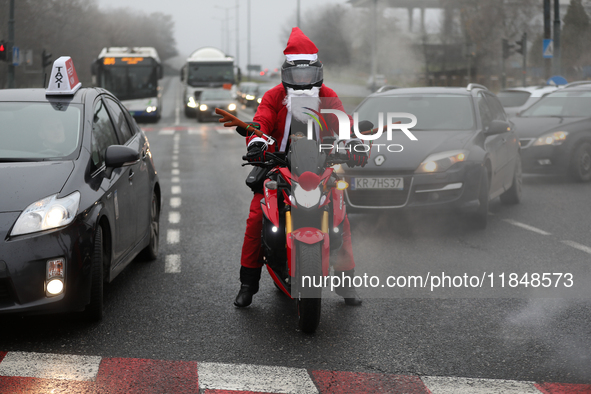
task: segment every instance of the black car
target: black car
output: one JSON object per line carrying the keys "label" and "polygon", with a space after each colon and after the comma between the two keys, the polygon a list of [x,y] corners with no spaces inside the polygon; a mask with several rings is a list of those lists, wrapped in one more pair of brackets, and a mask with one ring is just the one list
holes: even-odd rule
{"label": "black car", "polygon": [[215,108],[220,108],[234,115],[237,115],[237,102],[231,90],[220,88],[215,89],[205,89],[201,94],[197,104],[196,113],[196,118],[198,122],[204,122],[210,120],[216,120],[220,118],[215,112]]}
{"label": "black car", "polygon": [[591,82],[568,85],[545,96],[512,120],[516,126],[521,145],[524,171],[530,173],[567,174],[577,181],[591,181]]}
{"label": "black car", "polygon": [[[516,135],[497,98],[482,85],[471,84],[466,88],[431,87],[394,89],[370,95],[355,110],[359,120],[368,120],[379,126],[378,117],[393,113],[403,113],[415,115],[417,124],[409,130],[417,140],[412,140],[400,130],[393,132],[390,139],[385,131],[379,139],[373,141],[369,162],[365,167],[341,168],[350,186],[345,192],[346,202],[352,212],[390,209],[395,210],[417,208],[451,209],[466,212],[475,228],[484,228],[487,223],[489,200],[499,196],[504,203],[519,203],[521,198],[521,165],[519,144]],[[399,121],[403,124],[409,124],[409,118],[395,114],[391,121]]]}
{"label": "black car", "polygon": [[145,259],[155,259],[158,253],[159,220],[161,192],[148,139],[116,97],[102,88],[81,88],[70,60],[62,58],[55,61],[48,89],[18,89],[0,90],[0,249],[0,313],[44,313],[80,311],[90,320],[100,320],[103,312],[103,283],[110,282],[142,251]]}

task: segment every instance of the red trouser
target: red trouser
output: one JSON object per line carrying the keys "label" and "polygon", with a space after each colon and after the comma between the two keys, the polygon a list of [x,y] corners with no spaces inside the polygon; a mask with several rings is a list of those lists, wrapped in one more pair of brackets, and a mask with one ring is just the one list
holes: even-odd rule
{"label": "red trouser", "polygon": [[[263,214],[260,201],[264,196],[260,193],[255,193],[250,206],[250,212],[246,222],[246,228],[243,246],[242,248],[241,265],[248,268],[258,268],[262,266],[262,247],[261,242],[262,222]],[[333,266],[336,271],[347,271],[355,268],[355,264],[352,250],[350,226],[347,215],[345,216],[343,228],[343,245],[338,252],[336,260]]]}

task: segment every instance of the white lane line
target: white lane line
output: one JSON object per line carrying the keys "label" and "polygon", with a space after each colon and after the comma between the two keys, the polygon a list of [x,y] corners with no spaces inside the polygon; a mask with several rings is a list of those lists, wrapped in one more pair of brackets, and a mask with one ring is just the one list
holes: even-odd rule
{"label": "white lane line", "polygon": [[94,356],[67,355],[21,352],[8,352],[6,356],[0,364],[0,376],[30,377],[35,378],[83,381],[90,381],[96,379],[102,357]]}
{"label": "white lane line", "polygon": [[235,133],[235,129],[233,128],[220,127],[216,127],[215,129],[217,133],[222,134],[231,134]]}
{"label": "white lane line", "polygon": [[167,232],[167,243],[170,244],[176,244],[180,242],[180,230],[176,229],[169,229]]}
{"label": "white lane line", "polygon": [[180,108],[177,106],[175,109],[175,124],[177,127],[180,123]]}
{"label": "white lane line", "polygon": [[170,206],[173,208],[178,208],[181,206],[182,200],[180,197],[172,197],[170,200]]}
{"label": "white lane line", "polygon": [[188,134],[193,135],[203,135],[204,133],[203,129],[199,128],[192,128],[190,127],[186,130],[188,130]]}
{"label": "white lane line", "polygon": [[181,194],[181,186],[172,186],[171,189],[171,193],[174,194]]}
{"label": "white lane line", "polygon": [[172,167],[174,168],[178,168],[179,164],[178,162],[172,162]]}
{"label": "white lane line", "polygon": [[173,153],[174,155],[178,155],[179,153],[179,148],[177,147],[173,149]]}
{"label": "white lane line", "polygon": [[178,161],[179,158],[178,155],[173,155],[172,160],[177,161]]}
{"label": "white lane line", "polygon": [[170,224],[178,224],[180,221],[181,217],[180,212],[175,211],[171,211],[170,213],[169,211],[169,217],[168,219]]}
{"label": "white lane line", "polygon": [[165,258],[165,273],[180,273],[181,271],[181,256],[177,254],[172,254],[174,255],[167,255]]}
{"label": "white lane line", "polygon": [[175,143],[179,141],[180,137],[180,134],[175,134],[173,140]]}
{"label": "white lane line", "polygon": [[561,241],[561,242],[576,249],[580,250],[589,254],[591,254],[591,247],[586,246],[573,241],[567,240],[566,240]]}
{"label": "white lane line", "polygon": [[304,369],[297,368],[262,366],[239,364],[233,365],[229,364],[211,363],[199,363],[199,389],[210,389],[263,392],[273,393],[306,394],[319,393],[311,379],[309,373]]}
{"label": "white lane line", "polygon": [[[175,128],[163,128],[159,131],[159,135],[171,135],[175,134]],[[176,138],[176,135],[175,136]]]}
{"label": "white lane line", "polygon": [[459,378],[454,377],[421,377],[422,380],[432,394],[490,394],[494,393],[513,394],[540,394],[540,391],[535,388],[534,382],[490,379]]}
{"label": "white lane line", "polygon": [[533,232],[543,235],[551,235],[551,234],[545,231],[529,225],[522,223],[509,219],[504,219],[504,221],[518,227],[520,227]]}
{"label": "white lane line", "polygon": [[171,180],[172,183],[179,183],[180,181],[180,177],[172,177]]}
{"label": "white lane line", "polygon": [[178,169],[172,169],[171,174],[174,175],[178,175],[180,174],[180,170]]}

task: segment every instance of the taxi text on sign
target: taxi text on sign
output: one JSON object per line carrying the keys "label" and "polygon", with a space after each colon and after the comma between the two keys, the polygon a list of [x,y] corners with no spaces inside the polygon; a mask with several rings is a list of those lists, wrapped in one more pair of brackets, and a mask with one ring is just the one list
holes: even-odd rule
{"label": "taxi text on sign", "polygon": [[75,93],[81,86],[72,59],[68,56],[63,56],[54,61],[48,87],[45,94],[66,95],[70,95]]}

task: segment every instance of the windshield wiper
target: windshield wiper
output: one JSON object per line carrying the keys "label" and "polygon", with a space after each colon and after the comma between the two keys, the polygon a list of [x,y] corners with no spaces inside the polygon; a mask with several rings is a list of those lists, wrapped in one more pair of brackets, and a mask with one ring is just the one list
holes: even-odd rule
{"label": "windshield wiper", "polygon": [[43,159],[35,158],[0,158],[0,162],[4,163],[13,162],[34,162],[42,160]]}

